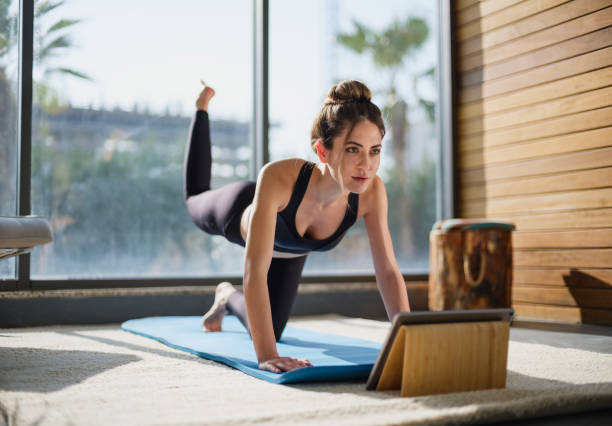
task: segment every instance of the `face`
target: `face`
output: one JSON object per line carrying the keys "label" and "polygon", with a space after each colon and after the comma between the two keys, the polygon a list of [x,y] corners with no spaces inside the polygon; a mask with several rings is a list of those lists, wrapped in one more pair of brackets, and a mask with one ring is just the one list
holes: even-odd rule
{"label": "face", "polygon": [[365,120],[355,125],[347,138],[346,134],[348,130],[333,140],[332,150],[327,150],[326,157],[334,178],[339,181],[339,176],[341,176],[344,187],[351,192],[359,194],[364,192],[368,188],[379,169],[382,139],[379,128],[372,122]]}

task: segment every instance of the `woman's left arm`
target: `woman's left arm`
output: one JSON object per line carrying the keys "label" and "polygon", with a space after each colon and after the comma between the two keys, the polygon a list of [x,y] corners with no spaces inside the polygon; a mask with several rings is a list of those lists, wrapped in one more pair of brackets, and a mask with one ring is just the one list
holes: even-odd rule
{"label": "woman's left arm", "polygon": [[410,312],[410,307],[405,282],[398,266],[394,252],[388,225],[388,203],[386,191],[381,178],[376,175],[365,199],[365,209],[364,220],[371,248],[377,283],[388,316],[391,321],[398,312]]}

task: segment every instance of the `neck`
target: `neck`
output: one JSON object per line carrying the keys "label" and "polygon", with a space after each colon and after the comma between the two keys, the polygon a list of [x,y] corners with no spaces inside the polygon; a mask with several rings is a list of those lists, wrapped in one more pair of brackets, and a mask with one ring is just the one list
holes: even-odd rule
{"label": "neck", "polygon": [[347,195],[342,190],[338,181],[333,177],[329,168],[325,163],[317,163],[316,170],[319,173],[313,173],[312,178],[316,179],[313,183],[315,190],[313,194],[317,201],[324,205],[329,205],[341,199],[346,199]]}

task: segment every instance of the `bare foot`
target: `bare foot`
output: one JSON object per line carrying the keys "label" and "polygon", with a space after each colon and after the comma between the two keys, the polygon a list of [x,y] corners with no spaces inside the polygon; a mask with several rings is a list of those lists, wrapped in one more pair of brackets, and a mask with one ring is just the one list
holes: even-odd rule
{"label": "bare foot", "polygon": [[230,282],[222,282],[216,286],[214,303],[207,313],[202,318],[202,327],[204,331],[211,332],[220,332],[221,328],[222,320],[226,313],[227,313],[226,306],[230,296],[236,291]]}
{"label": "bare foot", "polygon": [[215,95],[215,90],[210,87],[205,85],[205,86],[199,95],[198,99],[196,101],[196,108],[199,110],[207,111],[208,107],[208,104],[211,98]]}

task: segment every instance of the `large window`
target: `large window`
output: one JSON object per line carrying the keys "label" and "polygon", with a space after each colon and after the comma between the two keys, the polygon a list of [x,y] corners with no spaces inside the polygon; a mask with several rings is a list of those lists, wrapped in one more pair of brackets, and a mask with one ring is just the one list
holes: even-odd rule
{"label": "large window", "polygon": [[[21,0],[21,5],[34,5],[33,35],[22,35],[33,48],[32,114],[19,130],[19,0],[0,0],[0,215],[17,215],[18,184],[19,132],[32,133],[25,145],[31,149],[30,212],[50,219],[55,241],[34,250],[29,264],[32,281],[56,280],[55,289],[72,279],[96,286],[94,279],[117,279],[108,285],[122,285],[120,279],[136,278],[145,285],[155,278],[174,286],[182,283],[176,278],[242,276],[244,249],[204,233],[191,222],[183,203],[183,166],[187,137],[202,79],[217,91],[209,109],[213,144],[213,187],[257,176],[256,163],[267,152],[270,161],[295,156],[317,161],[310,149],[310,126],[330,85],[344,79],[359,79],[373,89],[373,101],[383,109],[386,127],[380,176],[384,180],[389,198],[389,223],[398,260],[403,273],[424,272],[428,266],[428,233],[435,220],[439,147],[437,124],[438,22],[437,3],[400,0],[316,0],[312,1],[252,0],[189,0],[173,3],[147,1]],[[306,275],[371,274],[374,270],[363,220],[351,229],[337,249],[308,257]],[[261,103],[269,108],[269,141],[259,137],[266,119],[252,107]],[[0,280],[16,279],[14,259],[0,262]],[[263,81],[259,68],[263,62],[269,80]],[[269,13],[263,20],[255,9]]]}
{"label": "large window", "polygon": [[201,88],[200,79],[215,87],[217,94],[210,107],[211,124],[214,154],[213,187],[249,177],[251,97],[252,89],[252,14],[248,2],[193,1],[173,3],[144,1],[103,1],[72,0],[56,8],[43,9],[47,2],[36,1],[34,29],[34,99],[32,123],[32,212],[50,218],[55,238],[53,243],[37,249],[32,258],[32,278],[76,278],[181,276],[231,274],[242,266],[242,248],[226,243],[221,237],[210,237],[192,225],[183,203],[183,163],[189,126],[195,109],[195,100]]}
{"label": "large window", "polygon": [[[19,81],[18,74],[19,51],[18,47],[19,31],[19,17],[18,1],[1,0],[0,5],[0,215],[15,216],[17,208],[17,197],[18,149],[18,85]],[[15,278],[15,259],[0,260],[0,279]]]}
{"label": "large window", "polygon": [[[438,14],[436,2],[385,0],[380,2],[348,0],[321,0],[309,2],[290,2],[271,0],[270,8],[270,158],[296,157],[317,161],[310,147],[310,127],[327,91],[332,85],[343,79],[357,79],[367,84],[373,92],[373,100],[383,111],[387,133],[383,141],[383,157],[379,174],[385,183],[389,199],[389,224],[398,261],[403,272],[424,271],[428,268],[428,233],[436,217],[436,173],[439,143],[436,130],[435,104],[438,98],[435,75],[438,63]],[[369,273],[373,271],[366,231],[362,221],[349,231],[340,246],[331,252],[311,254],[306,266],[307,273]]]}

